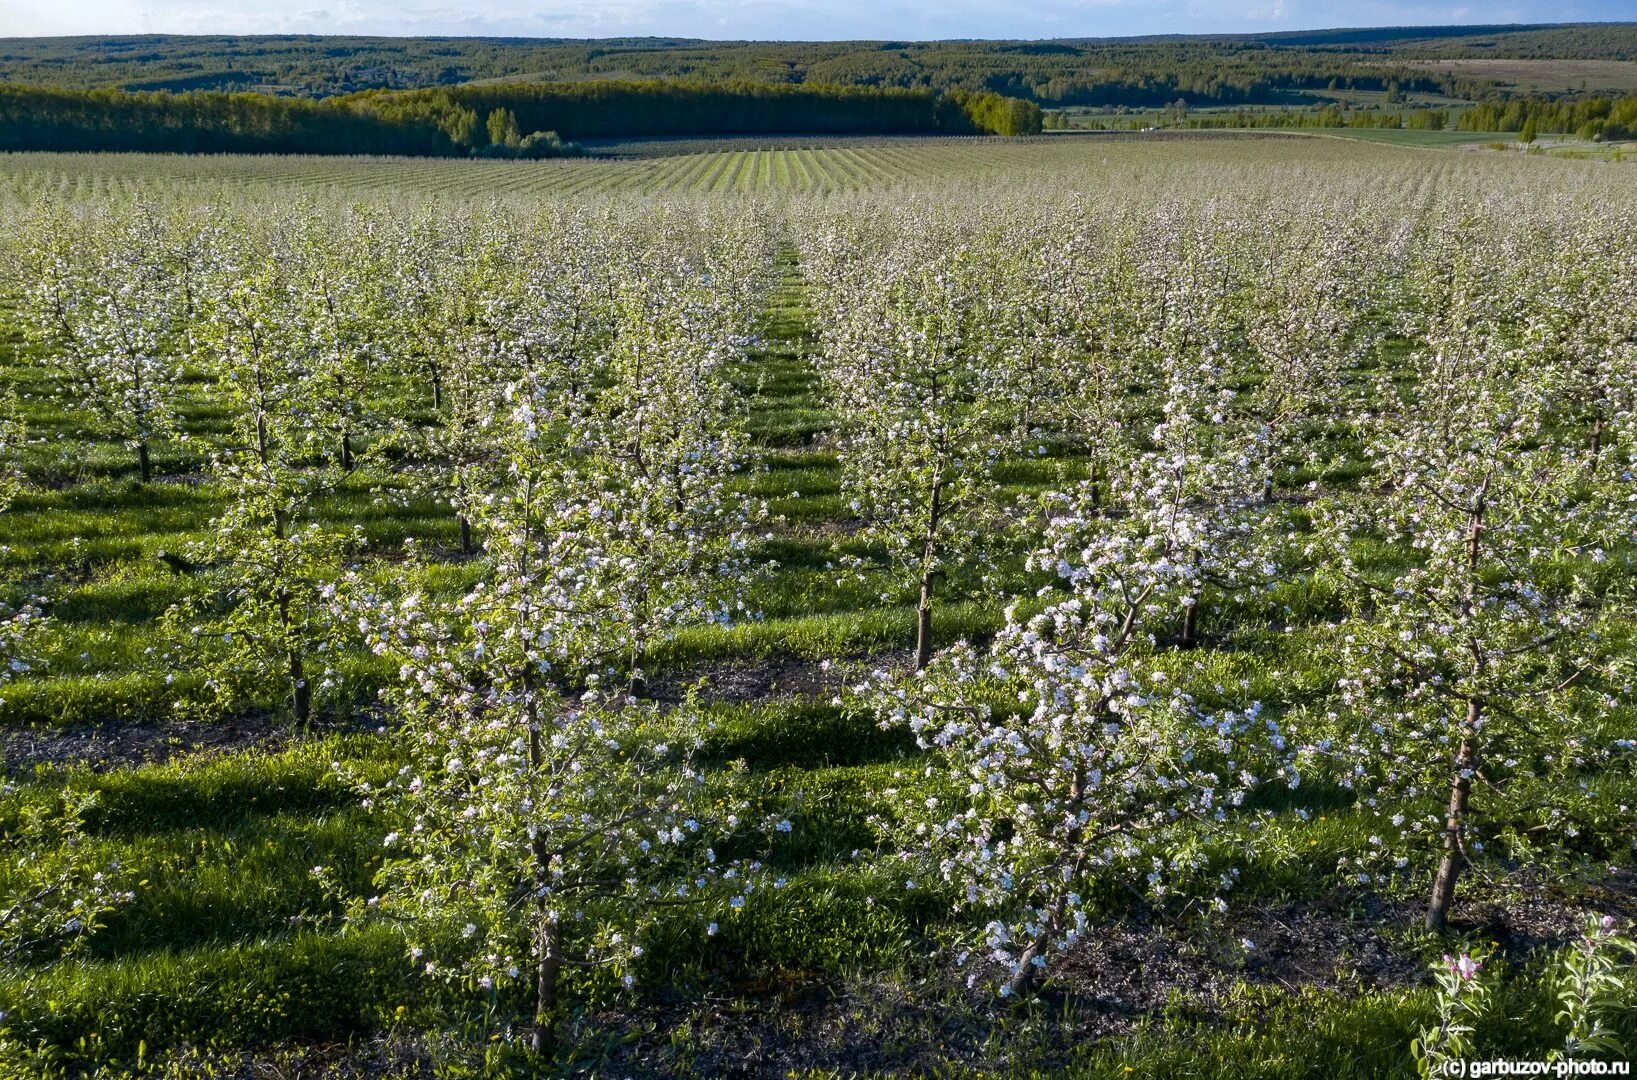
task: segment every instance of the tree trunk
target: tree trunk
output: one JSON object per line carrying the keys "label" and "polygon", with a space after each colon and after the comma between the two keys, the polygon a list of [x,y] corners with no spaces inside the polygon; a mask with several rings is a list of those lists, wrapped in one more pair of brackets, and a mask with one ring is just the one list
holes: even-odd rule
{"label": "tree trunk", "polygon": [[917,613],[916,669],[921,670],[927,666],[932,656],[933,648],[933,632],[932,609],[933,585],[932,578],[929,574],[923,576]]}
{"label": "tree trunk", "polygon": [[[1445,928],[1457,883],[1466,859],[1462,835],[1471,792],[1470,772],[1476,759],[1475,741],[1482,718],[1482,708],[1477,698],[1468,698],[1465,720],[1455,761],[1447,810],[1442,858],[1434,881],[1424,924],[1429,930],[1440,931]],[[1470,619],[1476,605],[1476,584],[1481,564],[1481,547],[1487,507],[1487,480],[1480,488],[1470,512],[1467,545],[1467,564],[1468,578],[1462,605],[1463,619]],[[1482,655],[1475,642],[1473,648],[1480,674],[1484,667]]]}
{"label": "tree trunk", "polygon": [[440,373],[433,370],[432,377],[433,408],[435,412],[441,412],[442,408],[442,389]]}
{"label": "tree trunk", "polygon": [[[1197,643],[1197,615],[1202,597],[1203,589],[1196,586],[1194,590],[1193,602],[1184,608],[1182,628],[1180,644],[1182,648],[1193,648]],[[1202,555],[1196,551],[1193,556],[1192,562],[1196,570],[1202,565]]]}
{"label": "tree trunk", "polygon": [[[556,1048],[556,1026],[560,1002],[560,980],[562,963],[551,915],[551,852],[545,831],[539,831],[531,843],[535,930],[535,996],[533,1026],[529,1038],[530,1049],[537,1055],[545,1056],[554,1053]],[[546,758],[545,739],[538,714],[533,674],[526,665],[519,675],[525,698],[525,714],[528,731],[528,757],[531,775],[531,789],[545,770]]]}
{"label": "tree trunk", "polygon": [[471,522],[462,509],[466,504],[465,491],[465,472],[463,467],[455,472],[454,494],[452,500],[453,506],[457,508],[457,518],[459,529],[461,553],[469,556],[474,552],[472,536]]}
{"label": "tree trunk", "polygon": [[147,441],[140,441],[137,446],[137,454],[141,480],[144,484],[150,481],[152,473],[149,449]]}
{"label": "tree trunk", "polygon": [[933,568],[938,553],[937,540],[942,514],[942,498],[943,482],[940,476],[935,476],[932,486],[927,529],[923,545],[922,570],[917,616],[916,671],[924,669],[930,661],[933,649],[932,605],[937,570]]}
{"label": "tree trunk", "polygon": [[341,447],[340,462],[344,472],[353,472],[354,464],[353,452],[349,433],[343,432],[341,438]]}
{"label": "tree trunk", "polygon": [[1471,782],[1469,773],[1475,757],[1474,734],[1482,712],[1476,700],[1468,703],[1467,724],[1456,758],[1447,812],[1442,859],[1435,877],[1425,923],[1428,930],[1441,931],[1446,927],[1448,914],[1453,901],[1455,889],[1466,858],[1462,832],[1470,798]]}
{"label": "tree trunk", "polygon": [[1040,934],[1029,944],[1020,957],[1020,968],[1007,983],[1008,996],[1021,1000],[1031,995],[1038,986],[1044,967],[1035,965],[1034,961],[1046,951],[1056,939],[1063,914],[1064,902],[1060,899],[1054,903]]}
{"label": "tree trunk", "polygon": [[[1018,971],[1007,984],[1009,994],[1021,998],[1031,994],[1037,986],[1045,965],[1037,965],[1033,962],[1055,943],[1062,927],[1067,901],[1065,896],[1059,895],[1053,902],[1041,932],[1022,954]],[[1077,880],[1084,869],[1086,856],[1083,846],[1085,835],[1083,825],[1075,824],[1064,838],[1064,849],[1076,852],[1073,864],[1068,870],[1065,881]],[[1086,778],[1085,769],[1077,769],[1067,800],[1067,812],[1077,820],[1080,812],[1085,809]]]}
{"label": "tree trunk", "polygon": [[289,597],[287,592],[281,591],[278,596],[280,620],[287,644],[287,669],[291,684],[291,698],[294,718],[304,731],[308,727],[310,718],[310,687],[306,678],[303,658],[300,652],[290,641],[290,626]]}
{"label": "tree trunk", "polygon": [[633,644],[630,662],[630,675],[627,691],[629,697],[636,698],[646,696],[648,688],[648,682],[642,667],[645,655],[645,651],[640,639]]}
{"label": "tree trunk", "polygon": [[1263,450],[1262,463],[1266,469],[1261,492],[1261,505],[1269,505],[1273,502],[1276,475],[1279,457],[1273,436],[1274,425],[1271,421],[1268,426],[1268,441]]}
{"label": "tree trunk", "polygon": [[304,731],[310,726],[311,710],[311,689],[305,674],[303,657],[296,649],[290,649],[288,653],[288,662],[289,674],[292,684],[292,699],[295,718]]}
{"label": "tree trunk", "polygon": [[[287,670],[291,685],[291,701],[294,718],[304,731],[308,728],[311,714],[311,695],[302,655],[293,641],[289,590],[281,587],[275,593],[281,631],[286,645]],[[281,511],[275,511],[273,521],[274,537],[282,544],[287,535],[287,526]],[[258,433],[262,438],[265,455],[265,426],[259,416],[258,421]]]}
{"label": "tree trunk", "polygon": [[545,1056],[552,1054],[556,1047],[556,1025],[559,1002],[561,960],[556,950],[556,943],[551,922],[548,917],[546,900],[542,898],[537,901],[536,918],[539,924],[536,937],[537,959],[534,1023],[530,1038],[530,1048],[536,1055]]}

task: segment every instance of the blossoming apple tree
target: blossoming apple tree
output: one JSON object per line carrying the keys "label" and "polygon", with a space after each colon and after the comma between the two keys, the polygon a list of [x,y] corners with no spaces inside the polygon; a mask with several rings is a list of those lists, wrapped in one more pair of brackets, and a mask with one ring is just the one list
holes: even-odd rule
{"label": "blossoming apple tree", "polygon": [[211,457],[210,467],[232,498],[195,561],[210,568],[209,588],[190,595],[167,613],[177,640],[172,660],[202,669],[218,704],[240,704],[261,691],[269,677],[284,682],[294,720],[305,726],[311,719],[315,701],[312,665],[321,664],[319,691],[336,689],[335,674],[328,661],[335,630],[319,591],[334,577],[351,539],[316,513],[319,499],[336,489],[345,475],[338,462],[325,455],[326,430],[320,419],[317,383],[326,379],[293,312],[300,302],[289,266],[293,259],[275,236],[246,241],[208,299],[196,333],[197,347],[215,377],[216,390],[232,418],[229,434]]}
{"label": "blossoming apple tree", "polygon": [[152,476],[151,448],[154,441],[174,433],[185,333],[168,254],[169,230],[156,209],[149,207],[87,220],[49,206],[28,225],[32,239],[25,255],[28,280],[24,295],[28,333],[60,379],[63,396],[98,415],[107,431],[124,440],[136,455],[140,478],[146,483]]}
{"label": "blossoming apple tree", "polygon": [[924,667],[934,649],[933,611],[938,584],[948,571],[985,554],[1003,528],[994,469],[1017,436],[993,334],[984,317],[985,254],[972,244],[957,244],[936,252],[915,248],[896,257],[848,267],[826,301],[821,369],[830,406],[842,420],[843,493],[864,523],[863,536],[885,548],[895,581],[917,590],[916,664]]}
{"label": "blossoming apple tree", "polygon": [[[962,644],[906,679],[879,672],[853,690],[885,725],[907,725],[931,757],[915,788],[896,792],[888,824],[917,861],[956,890],[963,908],[987,919],[976,961],[999,967],[1004,994],[1029,993],[1083,931],[1089,916],[1087,893],[1096,881],[1125,883],[1162,896],[1171,886],[1192,890],[1206,864],[1197,846],[1205,828],[1223,823],[1248,792],[1275,778],[1297,781],[1278,726],[1253,703],[1237,709],[1205,708],[1182,681],[1164,638],[1177,606],[1198,593],[1203,568],[1255,560],[1254,536],[1241,520],[1259,485],[1249,453],[1206,453],[1202,445],[1189,453],[1154,451],[1140,456],[1102,492],[1092,480],[1054,498],[1044,546],[1030,558],[1033,568],[1052,572],[1068,594],[1031,615],[1016,602],[986,657]],[[1232,883],[1231,871],[1219,867],[1213,889]]]}
{"label": "blossoming apple tree", "polygon": [[[1557,794],[1581,766],[1607,750],[1594,735],[1618,657],[1610,649],[1609,622],[1630,603],[1629,571],[1614,554],[1629,540],[1635,522],[1629,474],[1586,485],[1582,438],[1559,439],[1548,429],[1553,378],[1548,356],[1509,341],[1503,291],[1492,286],[1493,269],[1460,252],[1424,269],[1429,306],[1423,347],[1413,356],[1410,384],[1401,390],[1384,379],[1374,395],[1380,406],[1362,424],[1385,493],[1338,501],[1320,514],[1320,535],[1332,545],[1329,563],[1351,604],[1351,615],[1337,628],[1345,727],[1329,750],[1340,757],[1344,782],[1356,786],[1367,807],[1393,825],[1381,852],[1413,866],[1433,862],[1425,923],[1436,930],[1446,925],[1463,871],[1480,862],[1486,841],[1519,815],[1562,825]],[[1364,540],[1386,545],[1391,571],[1360,559]]]}

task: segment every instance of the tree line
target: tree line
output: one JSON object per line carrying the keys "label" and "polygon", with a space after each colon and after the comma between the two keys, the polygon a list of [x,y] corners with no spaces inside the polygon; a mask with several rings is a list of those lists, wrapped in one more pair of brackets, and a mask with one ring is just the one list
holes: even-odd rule
{"label": "tree line", "polygon": [[867,87],[600,81],[570,84],[515,84],[401,92],[373,92],[315,101],[250,93],[85,91],[0,86],[0,151],[121,151],[219,153],[388,154],[430,156],[493,154],[552,156],[579,150],[559,138],[721,134],[1032,134],[1042,129],[1040,107],[987,92],[907,90]]}
{"label": "tree line", "polygon": [[994,93],[953,89],[945,94],[923,89],[829,85],[597,80],[572,83],[516,84],[478,84],[402,93],[369,92],[340,99],[339,104],[394,118],[432,119],[457,146],[482,147],[485,133],[476,128],[483,118],[500,109],[511,110],[521,131],[557,130],[569,139],[708,134],[1033,134],[1041,130],[1042,114],[1038,106]]}
{"label": "tree line", "polygon": [[1612,140],[1637,138],[1637,94],[1617,98],[1598,97],[1574,101],[1563,101],[1540,98],[1518,98],[1505,102],[1480,104],[1461,114],[1457,126],[1462,130],[1520,132],[1526,129],[1557,133],[1571,133],[1586,139],[1599,138]]}

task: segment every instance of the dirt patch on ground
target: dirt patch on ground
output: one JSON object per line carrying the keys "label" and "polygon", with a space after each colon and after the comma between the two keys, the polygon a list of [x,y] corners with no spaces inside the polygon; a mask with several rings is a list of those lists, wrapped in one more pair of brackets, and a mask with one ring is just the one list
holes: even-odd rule
{"label": "dirt patch on ground", "polygon": [[[115,721],[54,727],[0,728],[0,774],[19,775],[39,766],[85,765],[99,771],[167,761],[187,754],[235,752],[256,748],[279,748],[301,738],[336,732],[369,732],[390,721],[372,710],[345,720],[316,721],[307,736],[293,729],[288,720],[266,713],[225,715],[211,720]],[[828,669],[819,661],[777,656],[760,661],[707,664],[655,677],[646,693],[667,706],[681,703],[692,686],[701,685],[703,702],[744,703],[788,697],[830,697],[840,692],[846,678],[868,668],[906,664],[911,653],[900,650],[836,664]]]}
{"label": "dirt patch on ground", "polygon": [[1320,901],[1251,907],[1215,922],[1191,926],[1127,923],[1096,927],[1063,958],[1057,980],[1063,989],[1097,1004],[1112,1015],[1130,1019],[1162,1009],[1178,992],[1209,1010],[1238,983],[1332,990],[1384,989],[1417,985],[1425,976],[1425,965],[1417,954],[1398,945],[1382,929],[1410,924],[1416,913],[1406,906],[1369,897],[1342,904],[1330,897]]}
{"label": "dirt patch on ground", "polygon": [[773,1078],[807,1073],[914,1075],[1005,1072],[1019,1064],[1049,1074],[1101,1039],[1125,1035],[1181,997],[1196,1015],[1213,1016],[1238,982],[1338,992],[1415,986],[1426,980],[1426,966],[1420,957],[1379,934],[1373,920],[1409,914],[1393,907],[1364,905],[1348,912],[1294,904],[1249,910],[1207,927],[1119,924],[1097,927],[1065,958],[1050,989],[1035,1003],[1013,1008],[983,989],[967,989],[962,973],[951,968],[929,973],[923,981],[859,980],[840,986],[771,989],[748,1001],[742,996],[676,1013],[660,1009],[599,1020],[644,1033],[611,1066],[611,1072],[633,1076],[709,1076]]}
{"label": "dirt patch on ground", "polygon": [[1558,947],[1580,936],[1591,919],[1612,916],[1628,926],[1637,921],[1637,868],[1610,865],[1605,875],[1591,880],[1559,880],[1535,873],[1520,873],[1498,884],[1468,906],[1457,928],[1470,928],[1487,936],[1514,960],[1543,947]]}
{"label": "dirt patch on ground", "polygon": [[788,535],[805,538],[834,539],[855,536],[865,528],[866,522],[862,518],[851,517],[842,519],[827,519],[816,521],[804,521],[788,527]]}
{"label": "dirt patch on ground", "polygon": [[732,995],[597,1016],[595,1029],[632,1031],[635,1038],[606,1064],[609,1073],[628,1076],[705,1076],[773,1078],[807,1073],[914,1075],[1005,1072],[1018,1065],[1047,1073],[1066,1066],[1091,1043],[1128,1033],[1181,997],[1197,1016],[1214,1017],[1238,983],[1344,992],[1417,986],[1427,979],[1424,960],[1383,928],[1413,920],[1413,908],[1368,898],[1252,907],[1208,923],[1124,922],[1095,926],[1059,964],[1053,982],[1037,1002],[1013,1006],[996,997],[987,986],[967,987],[966,972],[951,964],[930,967],[919,979],[861,978],[839,983],[793,981],[739,989]]}
{"label": "dirt patch on ground", "polygon": [[827,699],[839,693],[849,680],[856,680],[860,673],[878,668],[898,669],[908,665],[913,654],[909,649],[845,659],[831,663],[785,656],[750,662],[717,663],[697,666],[657,677],[648,685],[648,694],[655,700],[668,704],[680,703],[690,688],[699,685],[704,702],[743,703],[790,697],[815,697]]}
{"label": "dirt patch on ground", "polygon": [[[48,728],[22,728],[0,729],[0,770],[9,775],[23,774],[39,766],[86,766],[98,771],[164,762],[183,755],[280,748],[304,736],[283,720],[264,714],[229,715],[208,721],[116,722]],[[371,719],[361,718],[347,723],[315,724],[309,735],[374,729]]]}
{"label": "dirt patch on ground", "polygon": [[837,673],[822,668],[819,662],[787,657],[776,657],[752,663],[726,663],[699,666],[657,677],[649,684],[648,692],[654,699],[668,704],[681,702],[692,687],[700,686],[702,699],[707,702],[746,703],[776,697],[829,695],[839,691],[841,683]]}

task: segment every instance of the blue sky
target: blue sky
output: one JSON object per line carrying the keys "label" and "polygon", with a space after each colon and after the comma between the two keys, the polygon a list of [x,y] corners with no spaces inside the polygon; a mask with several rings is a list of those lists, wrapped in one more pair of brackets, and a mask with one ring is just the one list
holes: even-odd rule
{"label": "blue sky", "polygon": [[403,35],[487,35],[573,37],[667,35],[713,38],[799,39],[1111,36],[1156,33],[1240,32],[1386,25],[1637,20],[1637,0],[1519,0],[1499,3],[1404,0],[1034,0],[1022,4],[991,0],[467,0],[100,0],[0,0],[0,36],[138,33],[332,33]]}

